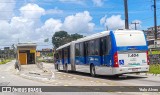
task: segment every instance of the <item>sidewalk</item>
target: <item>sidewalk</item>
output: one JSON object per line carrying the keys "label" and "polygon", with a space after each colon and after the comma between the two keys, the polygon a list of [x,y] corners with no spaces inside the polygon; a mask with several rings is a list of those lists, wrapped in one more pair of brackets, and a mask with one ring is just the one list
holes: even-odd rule
{"label": "sidewalk", "polygon": [[16,74],[22,77],[29,79],[43,81],[54,80],[54,64],[52,63],[43,63],[43,68],[37,68],[39,67],[35,64],[23,65],[21,65],[21,71],[17,71]]}

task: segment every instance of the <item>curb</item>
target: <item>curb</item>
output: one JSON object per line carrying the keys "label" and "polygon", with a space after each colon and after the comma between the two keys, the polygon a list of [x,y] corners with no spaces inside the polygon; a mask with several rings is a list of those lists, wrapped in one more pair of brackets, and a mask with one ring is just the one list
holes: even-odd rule
{"label": "curb", "polygon": [[149,73],[145,74],[143,73],[139,75],[150,76],[155,76],[160,77],[160,74],[153,74]]}

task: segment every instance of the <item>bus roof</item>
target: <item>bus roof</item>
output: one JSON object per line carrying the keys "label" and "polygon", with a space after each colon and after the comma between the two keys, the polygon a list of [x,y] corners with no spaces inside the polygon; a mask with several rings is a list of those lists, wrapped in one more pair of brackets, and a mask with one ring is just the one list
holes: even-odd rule
{"label": "bus roof", "polygon": [[143,34],[145,32],[138,30],[117,30],[113,32],[116,33],[142,33]]}
{"label": "bus roof", "polygon": [[82,38],[78,39],[75,41],[73,41],[69,43],[65,44],[61,46],[56,49],[57,50],[64,48],[70,45],[72,42],[76,43],[90,40],[94,39],[105,36],[109,35],[110,31],[102,31],[104,32],[97,33],[90,36],[89,36]]}
{"label": "bus roof", "polygon": [[90,36],[89,36],[82,38],[79,39],[73,42],[77,43],[87,41],[98,38],[103,37],[109,35],[110,31],[102,31],[104,32],[97,33]]}
{"label": "bus roof", "polygon": [[[73,43],[77,43],[87,41],[98,38],[103,37],[109,35],[110,31],[105,31],[98,33],[82,38],[78,39],[75,41],[73,41],[64,45],[63,45],[56,49],[57,50],[64,48],[68,46],[73,42]],[[143,33],[143,31],[135,30],[127,30],[123,29],[125,30],[120,30],[112,31],[115,33]]]}

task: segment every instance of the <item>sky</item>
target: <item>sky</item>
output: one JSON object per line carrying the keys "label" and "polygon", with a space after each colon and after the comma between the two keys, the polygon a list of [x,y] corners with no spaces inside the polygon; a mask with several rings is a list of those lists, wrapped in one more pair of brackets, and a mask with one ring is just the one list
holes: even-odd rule
{"label": "sky", "polygon": [[[61,30],[67,31],[69,34],[78,33],[83,35],[88,36],[95,33],[104,31],[108,28],[110,30],[123,29],[125,24],[124,21],[124,0],[0,0],[0,48],[14,44],[20,43],[31,42],[37,43],[39,49],[48,47],[53,48],[51,39],[54,33]],[[132,22],[138,22],[137,28],[140,30],[145,30],[150,27],[154,26],[153,4],[153,0],[128,0],[129,24],[130,29],[134,29]],[[157,0],[157,24],[160,25],[160,1]],[[49,37],[49,42],[45,42],[43,41]]]}

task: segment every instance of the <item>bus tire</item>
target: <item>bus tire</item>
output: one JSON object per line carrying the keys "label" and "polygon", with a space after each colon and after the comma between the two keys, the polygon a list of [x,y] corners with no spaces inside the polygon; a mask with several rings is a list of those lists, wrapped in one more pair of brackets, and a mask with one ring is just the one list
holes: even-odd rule
{"label": "bus tire", "polygon": [[117,74],[113,76],[116,78],[120,78],[123,74]]}
{"label": "bus tire", "polygon": [[90,73],[92,77],[95,77],[96,75],[95,67],[94,64],[91,64],[90,69]]}

